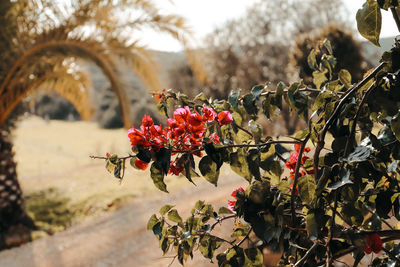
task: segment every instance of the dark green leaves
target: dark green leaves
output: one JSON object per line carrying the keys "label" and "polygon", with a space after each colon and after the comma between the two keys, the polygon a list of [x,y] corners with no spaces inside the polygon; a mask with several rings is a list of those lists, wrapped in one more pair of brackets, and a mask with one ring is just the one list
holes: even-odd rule
{"label": "dark green leaves", "polygon": [[232,170],[250,182],[252,177],[252,175],[250,171],[249,166],[245,152],[244,148],[239,148],[237,151],[230,154],[230,165]]}
{"label": "dark green leaves", "polygon": [[256,104],[256,99],[254,95],[252,94],[248,94],[243,97],[243,105],[247,113],[251,115],[257,115],[258,111],[258,108]]}
{"label": "dark green leaves", "polygon": [[153,162],[150,169],[151,175],[151,177],[155,186],[160,190],[164,192],[168,193],[166,185],[164,182],[164,172],[162,168],[158,162]]}
{"label": "dark green leaves", "polygon": [[200,160],[199,165],[199,169],[201,173],[205,178],[207,181],[217,186],[218,179],[219,175],[219,170],[217,165],[209,156],[205,156]]}
{"label": "dark green leaves", "polygon": [[395,135],[397,140],[399,140],[400,142],[400,113],[398,113],[392,118],[391,123],[391,129]]}
{"label": "dark green leaves", "polygon": [[304,176],[299,178],[298,185],[299,191],[299,195],[303,203],[310,205],[313,200],[315,196],[316,186],[314,179],[314,177],[310,175],[306,175]]}
{"label": "dark green leaves", "polygon": [[339,176],[339,180],[338,181],[327,186],[327,189],[330,190],[336,190],[341,187],[348,184],[352,184],[353,183],[350,178],[350,175],[351,173],[349,169],[342,169],[340,172]]}
{"label": "dark green leaves", "polygon": [[340,82],[344,85],[347,89],[351,87],[351,83],[352,79],[351,75],[348,70],[342,69],[341,71],[340,69],[339,76],[338,74]]}
{"label": "dark green leaves", "polygon": [[380,47],[379,39],[381,28],[382,21],[381,12],[380,8],[378,4],[375,0],[367,0],[361,9],[359,9],[356,15],[357,25],[358,30],[363,37],[370,41],[375,45]]}
{"label": "dark green leaves", "polygon": [[168,171],[170,167],[171,153],[171,149],[163,148],[162,148],[157,152],[155,154],[157,164],[161,169],[162,170],[164,175],[168,174]]}
{"label": "dark green leaves", "polygon": [[310,69],[314,71],[318,69],[318,66],[316,58],[315,50],[313,49],[312,49],[308,56],[307,61],[308,65],[310,68]]}
{"label": "dark green leaves", "polygon": [[203,148],[204,146],[205,151],[210,158],[215,162],[217,166],[217,170],[219,170],[223,163],[224,151],[225,153],[227,152],[223,149],[217,149],[213,143],[203,143]]}

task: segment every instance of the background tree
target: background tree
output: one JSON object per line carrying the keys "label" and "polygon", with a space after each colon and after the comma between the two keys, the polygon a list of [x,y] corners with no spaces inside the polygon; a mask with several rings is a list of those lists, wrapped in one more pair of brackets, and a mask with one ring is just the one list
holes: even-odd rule
{"label": "background tree", "polygon": [[290,53],[290,66],[295,68],[294,72],[307,83],[311,83],[313,79],[312,75],[313,71],[309,66],[307,60],[309,54],[312,49],[316,48],[317,57],[320,58],[322,54],[321,50],[317,47],[323,48],[323,40],[328,39],[332,46],[333,52],[337,60],[336,69],[347,69],[355,80],[360,80],[367,69],[367,64],[364,60],[361,48],[361,44],[353,38],[353,35],[350,30],[345,30],[341,27],[335,25],[331,25],[322,29],[318,29],[308,33],[301,34],[297,39],[295,44]]}
{"label": "background tree", "polygon": [[[281,81],[288,83],[293,79],[287,73],[289,62],[289,52],[295,43],[296,36],[333,24],[344,26],[349,23],[347,12],[341,0],[327,1],[320,0],[304,1],[297,0],[293,1],[260,1],[246,11],[244,16],[230,21],[218,28],[206,38],[205,65],[208,76],[208,84],[206,92],[217,98],[226,98],[232,89],[240,88],[248,90],[257,84],[268,82],[270,87],[274,88],[277,83]],[[296,129],[299,121],[295,116],[291,116],[288,105],[283,107],[282,114],[284,118],[280,123],[270,123],[266,121],[262,123],[268,134],[292,134]],[[287,18],[282,19],[282,14],[288,14]]]}
{"label": "background tree", "polygon": [[[87,117],[83,99],[88,92],[82,94],[77,91],[88,90],[82,83],[84,79],[76,79],[77,83],[65,82],[73,75],[77,75],[73,68],[68,68],[69,63],[79,64],[88,61],[94,63],[108,79],[120,102],[124,124],[127,127],[131,125],[130,99],[126,89],[120,79],[118,66],[121,62],[128,67],[147,85],[150,90],[160,89],[154,61],[143,45],[139,45],[139,40],[133,37],[138,30],[151,29],[167,33],[186,44],[188,37],[184,19],[178,16],[161,14],[152,1],[142,0],[124,0],[119,1],[103,0],[80,1],[76,0],[62,2],[56,1],[15,1],[7,0],[0,3],[0,21],[2,25],[0,32],[0,52],[2,60],[0,62],[0,126],[4,126],[12,111],[29,92],[41,87],[57,87],[57,91],[72,102],[80,106],[78,110],[83,118]],[[23,210],[22,194],[18,184],[12,153],[12,146],[3,130],[0,137],[0,159],[2,166],[0,170],[0,233],[1,247],[8,247],[22,241],[11,238],[13,230],[18,230],[19,225],[33,226],[22,221],[26,216]],[[201,68],[195,68],[200,74]],[[149,96],[148,103],[152,102]]]}

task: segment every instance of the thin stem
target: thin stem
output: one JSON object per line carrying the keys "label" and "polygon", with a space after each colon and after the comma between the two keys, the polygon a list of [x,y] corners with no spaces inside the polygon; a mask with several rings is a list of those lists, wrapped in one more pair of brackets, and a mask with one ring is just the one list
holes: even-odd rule
{"label": "thin stem", "polygon": [[172,260],[168,266],[168,267],[172,266],[173,262],[174,262],[178,255],[178,254],[174,256]]}
{"label": "thin stem", "polygon": [[239,247],[242,243],[243,245],[244,241],[248,239],[250,234],[252,230],[252,227],[251,227],[245,237],[236,244],[234,245],[237,247]]}
{"label": "thin stem", "polygon": [[313,159],[314,163],[314,174],[315,180],[318,180],[318,176],[319,158],[320,153],[325,144],[325,137],[327,132],[333,123],[337,118],[339,116],[340,112],[346,101],[349,98],[358,90],[363,86],[370,80],[374,78],[377,73],[383,68],[386,63],[382,62],[367,76],[361,81],[357,84],[348,90],[342,97],[332,114],[324,126],[319,135],[318,140]]}
{"label": "thin stem", "polygon": [[237,214],[231,214],[233,215],[226,216],[218,220],[212,225],[211,224],[210,231],[212,231],[216,226],[216,225],[220,224],[223,221],[229,219],[238,217],[235,215]]}
{"label": "thin stem", "polygon": [[396,23],[399,33],[400,31],[400,21],[396,8],[390,8],[391,11],[394,19]]}
{"label": "thin stem", "polygon": [[331,220],[330,222],[330,226],[328,234],[327,247],[326,256],[327,254],[327,267],[331,266],[332,265],[333,257],[331,257],[331,255],[330,244],[333,236],[333,232],[335,224],[335,217],[338,205],[338,191],[340,190],[336,190],[334,193],[334,206],[332,212]]}
{"label": "thin stem", "polygon": [[398,265],[399,263],[400,265],[400,261],[393,253],[386,249],[387,248],[382,247],[382,249],[391,259],[396,261]]}
{"label": "thin stem", "polygon": [[311,247],[301,259],[297,262],[296,263],[294,266],[295,267],[300,266],[302,265],[304,261],[306,261],[311,254],[317,246],[318,244],[318,242],[314,242],[312,246]]}
{"label": "thin stem", "polygon": [[344,157],[347,157],[348,152],[350,145],[350,140],[354,137],[356,128],[356,125],[359,117],[361,113],[362,107],[365,103],[370,94],[376,87],[376,82],[374,82],[367,90],[364,95],[358,107],[356,114],[353,119],[353,123],[352,126],[351,131],[347,139],[344,152]]}

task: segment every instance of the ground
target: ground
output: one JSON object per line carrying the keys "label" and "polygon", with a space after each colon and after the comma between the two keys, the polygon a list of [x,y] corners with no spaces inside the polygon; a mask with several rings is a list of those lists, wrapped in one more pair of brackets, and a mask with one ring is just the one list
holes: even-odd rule
{"label": "ground", "polygon": [[[46,121],[36,117],[29,117],[20,121],[13,135],[20,183],[28,200],[40,192],[57,192],[57,196],[66,200],[65,205],[69,211],[79,206],[79,214],[75,212],[71,227],[64,231],[42,236],[35,241],[17,248],[0,252],[0,266],[138,266],[167,266],[171,261],[170,255],[163,257],[157,241],[153,234],[146,230],[147,221],[153,213],[157,213],[160,207],[167,203],[176,205],[182,216],[187,216],[196,201],[200,199],[218,206],[226,206],[232,191],[240,186],[246,186],[246,181],[234,174],[227,168],[222,169],[218,189],[201,178],[195,179],[196,187],[183,178],[169,176],[166,180],[170,194],[158,191],[153,185],[148,172],[139,171],[129,167],[122,184],[105,170],[103,160],[91,160],[88,155],[103,155],[107,152],[126,155],[130,148],[125,129],[109,130],[99,129],[95,123],[81,122]],[[188,266],[208,266],[212,264],[199,254]],[[225,229],[215,229],[219,232],[227,233],[232,229],[232,225],[227,224]],[[176,261],[173,266],[179,266]],[[117,206],[122,208],[115,210]]]}

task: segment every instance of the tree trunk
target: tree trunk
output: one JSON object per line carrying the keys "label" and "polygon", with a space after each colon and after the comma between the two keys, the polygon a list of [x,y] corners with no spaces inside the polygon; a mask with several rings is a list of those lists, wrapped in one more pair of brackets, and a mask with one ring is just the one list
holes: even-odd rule
{"label": "tree trunk", "polygon": [[0,249],[8,248],[25,243],[31,240],[30,234],[31,230],[35,228],[33,221],[26,213],[23,204],[22,192],[17,178],[16,167],[13,157],[12,144],[7,137],[7,133],[0,130]]}

